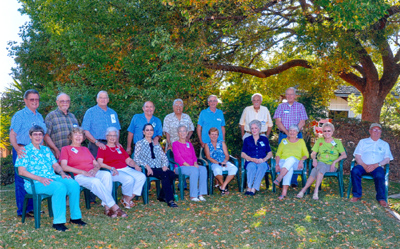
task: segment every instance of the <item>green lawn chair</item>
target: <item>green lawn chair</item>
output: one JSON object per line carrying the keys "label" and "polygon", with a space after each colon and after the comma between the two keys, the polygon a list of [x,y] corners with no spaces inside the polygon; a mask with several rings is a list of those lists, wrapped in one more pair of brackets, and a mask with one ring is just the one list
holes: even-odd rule
{"label": "green lawn chair", "polygon": [[[90,190],[82,186],[80,186],[80,190],[82,193],[82,191],[84,192],[85,202],[86,209],[90,209],[91,208],[90,203]],[[74,178],[74,174],[71,172],[64,172],[70,175],[73,180]]]}
{"label": "green lawn chair", "polygon": [[[271,181],[273,182],[275,179],[275,161],[272,157],[269,161],[268,166],[269,164],[269,170],[266,171],[264,178],[267,189],[269,188],[268,174],[272,175],[271,176]],[[245,159],[241,158],[241,183],[240,192],[243,192],[245,187],[246,187],[247,181],[247,171],[245,168]],[[276,190],[275,184],[272,184],[272,190],[275,194]]]}
{"label": "green lawn chair", "polygon": [[[388,197],[389,179],[389,164],[386,164],[385,167],[385,199],[387,203],[388,201]],[[347,198],[350,198],[350,194],[352,189],[352,183],[351,176],[350,176],[348,189],[347,194]],[[373,180],[373,177],[370,175],[364,175],[363,174],[362,179]],[[354,158],[353,161],[352,160],[351,165],[350,172],[356,164],[356,162]]]}
{"label": "green lawn chair", "polygon": [[[307,179],[307,160],[304,160],[303,169],[299,170],[295,170],[293,171],[293,175],[300,175],[301,177],[302,187],[304,187],[306,183]],[[275,176],[274,179],[276,179],[276,175],[278,175],[275,168],[276,168],[276,165],[274,165],[274,172]],[[282,186],[282,180],[280,183],[280,186]],[[275,185],[274,183],[273,185]]]}

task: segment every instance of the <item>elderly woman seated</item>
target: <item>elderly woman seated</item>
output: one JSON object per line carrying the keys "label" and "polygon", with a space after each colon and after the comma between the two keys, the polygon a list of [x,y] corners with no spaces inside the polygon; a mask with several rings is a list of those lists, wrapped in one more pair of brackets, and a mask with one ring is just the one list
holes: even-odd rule
{"label": "elderly woman seated", "polygon": [[172,186],[175,178],[175,173],[168,168],[169,164],[168,158],[167,158],[158,142],[153,141],[152,137],[154,133],[154,129],[151,123],[146,123],[143,128],[144,139],[141,140],[136,143],[135,148],[134,160],[137,164],[145,166],[148,176],[152,176],[156,178],[161,180],[162,189],[158,198],[159,200],[167,202],[168,206],[173,207],[179,207],[174,201],[173,190]]}
{"label": "elderly woman seated", "polygon": [[264,136],[260,136],[261,125],[262,126],[261,122],[257,120],[254,120],[249,123],[249,127],[252,135],[244,139],[241,157],[246,160],[245,165],[246,170],[247,168],[247,190],[244,195],[249,195],[253,196],[260,188],[261,182],[266,172],[269,168],[269,167],[266,161],[272,157],[272,153],[270,147],[268,138]]}
{"label": "elderly woman seated", "polygon": [[100,166],[94,158],[87,147],[81,146],[81,144],[85,138],[83,128],[76,127],[71,130],[68,138],[72,141],[70,146],[63,147],[61,152],[60,159],[61,165],[64,171],[71,172],[75,175],[75,180],[82,186],[88,189],[102,200],[102,204],[105,208],[104,213],[108,216],[114,218],[118,216],[123,217],[127,217],[127,214],[119,208],[119,207],[115,202],[112,196],[112,187],[113,187],[111,174],[107,171],[99,171]]}
{"label": "elderly woman seated", "polygon": [[[229,162],[229,155],[227,147],[224,141],[218,141],[219,133],[218,129],[213,127],[209,131],[210,142],[205,144],[204,151],[207,159],[212,163],[211,166],[214,175],[217,180],[219,185],[219,189],[222,195],[228,194],[228,186],[229,182],[233,179],[236,174],[238,170],[236,166]],[[224,171],[228,171],[228,175],[224,182],[222,172]]]}
{"label": "elderly woman seated", "polygon": [[279,185],[279,184],[283,178],[283,187],[281,195],[278,198],[282,200],[286,197],[289,184],[293,175],[293,171],[298,169],[302,169],[304,162],[309,156],[309,154],[305,143],[303,139],[298,139],[297,136],[299,129],[297,125],[291,125],[289,128],[289,133],[288,138],[284,138],[279,145],[275,160],[276,160],[276,172],[280,172],[279,176],[278,176],[274,182],[274,184]]}
{"label": "elderly woman seated", "polygon": [[[79,184],[64,173],[61,167],[52,153],[49,148],[41,145],[44,135],[44,131],[39,125],[34,125],[29,131],[29,136],[32,142],[25,147],[26,156],[17,158],[15,165],[18,169],[19,176],[20,175],[34,180],[35,189],[37,194],[46,194],[51,196],[53,216],[53,228],[60,231],[64,231],[68,229],[65,225],[66,219],[66,197],[68,194],[69,198],[70,214],[71,218],[70,222],[83,226],[87,224],[81,220],[81,211],[79,206],[80,192]],[[32,187],[29,181],[25,180],[24,187],[27,193],[32,194]]]}
{"label": "elderly woman seated", "polygon": [[[316,181],[315,186],[313,197],[314,200],[319,200],[318,191],[319,187],[326,172],[337,172],[338,162],[341,160],[347,158],[347,156],[343,146],[340,140],[333,137],[334,128],[333,124],[329,123],[323,123],[322,129],[323,133],[323,137],[318,139],[315,143],[312,149],[311,157],[313,160],[312,164],[314,168],[312,170],[306,184],[301,191],[297,195],[298,198],[302,198],[306,190],[311,186],[314,181]],[[318,153],[318,157],[316,157]]]}
{"label": "elderly woman seated", "polygon": [[206,199],[202,196],[207,194],[207,169],[203,166],[198,165],[196,156],[193,145],[188,141],[186,139],[188,133],[186,125],[179,125],[177,131],[178,129],[179,140],[174,142],[172,145],[175,160],[180,166],[182,174],[189,176],[190,180],[190,197],[192,201],[206,201]]}
{"label": "elderly woman seated", "polygon": [[112,178],[114,182],[120,182],[122,185],[122,190],[123,198],[121,199],[121,203],[124,207],[128,209],[132,208],[136,204],[131,200],[136,196],[141,196],[143,186],[146,180],[146,176],[141,172],[141,168],[132,160],[122,146],[117,143],[119,139],[119,130],[114,127],[109,127],[106,131],[106,136],[107,142],[105,150],[99,149],[97,155],[97,160],[101,167],[108,169],[112,172]]}

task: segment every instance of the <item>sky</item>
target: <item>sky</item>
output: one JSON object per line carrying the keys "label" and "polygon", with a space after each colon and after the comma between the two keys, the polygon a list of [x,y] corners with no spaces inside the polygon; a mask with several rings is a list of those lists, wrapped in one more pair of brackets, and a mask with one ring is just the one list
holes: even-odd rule
{"label": "sky", "polygon": [[7,45],[8,41],[16,41],[20,44],[21,39],[18,35],[20,26],[22,26],[25,22],[29,21],[29,17],[26,15],[22,16],[18,10],[21,6],[18,0],[0,0],[0,23],[3,23],[0,26],[0,88],[0,92],[4,91],[5,87],[7,87],[14,81],[9,74],[11,73],[11,68],[15,66],[14,59],[8,56]]}

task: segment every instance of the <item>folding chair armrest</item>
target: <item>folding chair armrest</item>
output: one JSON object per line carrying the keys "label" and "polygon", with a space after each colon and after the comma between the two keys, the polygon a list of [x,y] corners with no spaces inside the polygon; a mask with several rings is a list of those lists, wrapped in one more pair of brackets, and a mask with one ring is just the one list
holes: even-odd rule
{"label": "folding chair armrest", "polygon": [[243,158],[241,158],[241,169],[242,175],[245,171],[245,159]]}
{"label": "folding chair armrest", "polygon": [[354,158],[353,158],[351,162],[350,172],[352,169],[356,164],[356,162]]}
{"label": "folding chair armrest", "polygon": [[230,155],[229,158],[230,158],[230,162],[231,160],[233,164],[238,168],[239,168],[239,164],[238,159]]}
{"label": "folding chair armrest", "polygon": [[341,172],[343,172],[343,166],[344,162],[346,159],[345,158],[341,160],[340,159],[338,171]]}
{"label": "folding chair armrest", "polygon": [[197,161],[198,164],[204,166],[208,165],[207,164],[205,160],[203,159],[198,158]]}
{"label": "folding chair armrest", "polygon": [[390,165],[388,162],[385,166],[385,176],[388,176],[389,175],[389,171]]}
{"label": "folding chair armrest", "polygon": [[34,195],[36,195],[36,191],[34,183],[34,180],[30,178],[23,176],[22,176],[18,174],[21,178],[26,180],[29,181],[30,185],[31,183],[32,193]]}

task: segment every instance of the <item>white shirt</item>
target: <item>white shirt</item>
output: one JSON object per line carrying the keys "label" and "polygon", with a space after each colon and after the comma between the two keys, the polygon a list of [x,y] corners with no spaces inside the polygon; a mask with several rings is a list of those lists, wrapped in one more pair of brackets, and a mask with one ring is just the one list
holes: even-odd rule
{"label": "white shirt", "polygon": [[361,158],[364,163],[369,164],[373,164],[378,163],[382,161],[386,158],[393,160],[393,157],[388,143],[380,139],[379,138],[376,142],[370,138],[360,140],[354,152],[354,156],[357,155],[361,155]]}
{"label": "white shirt", "polygon": [[259,132],[265,132],[269,129],[267,128],[273,126],[273,124],[270,113],[267,107],[263,106],[260,106],[260,108],[257,112],[254,108],[254,106],[247,106],[243,111],[239,124],[244,126],[244,130],[246,131],[250,131],[250,129],[248,125],[252,120],[259,120],[262,124],[261,131]]}

